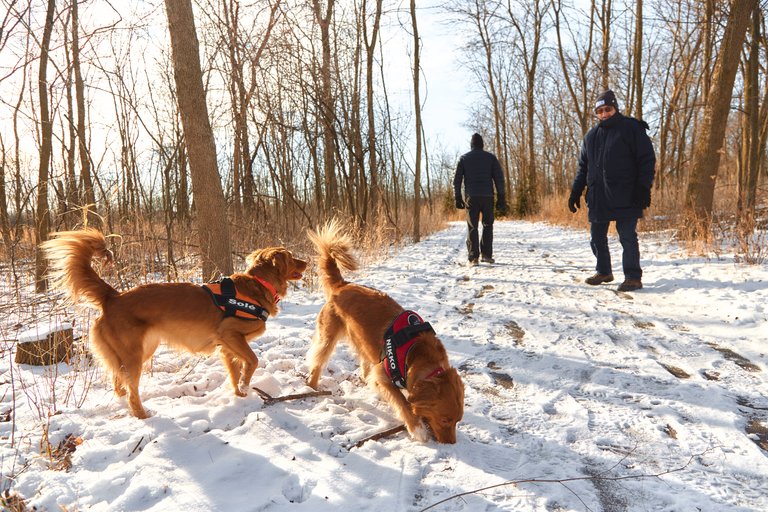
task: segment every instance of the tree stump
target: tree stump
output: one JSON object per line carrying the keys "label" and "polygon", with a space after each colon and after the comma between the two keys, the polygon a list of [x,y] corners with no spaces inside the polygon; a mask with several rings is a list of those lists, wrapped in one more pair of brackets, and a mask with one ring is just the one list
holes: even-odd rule
{"label": "tree stump", "polygon": [[73,329],[69,323],[58,323],[60,324],[39,325],[20,334],[17,341],[15,360],[16,364],[27,364],[40,366],[56,364],[63,361],[68,361],[72,354],[73,342]]}

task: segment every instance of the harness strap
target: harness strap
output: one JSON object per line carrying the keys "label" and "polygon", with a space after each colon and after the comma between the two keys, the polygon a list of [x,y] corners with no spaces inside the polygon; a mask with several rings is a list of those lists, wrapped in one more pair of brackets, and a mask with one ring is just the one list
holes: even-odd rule
{"label": "harness strap", "polygon": [[261,320],[266,322],[269,316],[269,312],[264,308],[247,300],[245,296],[238,296],[234,282],[230,277],[225,277],[218,281],[201,286],[209,293],[217,307],[223,311],[225,317],[235,317],[252,320]]}
{"label": "harness strap", "polygon": [[[424,322],[414,311],[405,311],[397,316],[384,335],[384,343],[382,349],[382,359],[386,373],[397,387],[406,389],[407,363],[406,365],[407,355],[415,342],[418,334],[427,331],[435,332],[429,322]],[[404,321],[409,322],[406,326],[399,326]]]}

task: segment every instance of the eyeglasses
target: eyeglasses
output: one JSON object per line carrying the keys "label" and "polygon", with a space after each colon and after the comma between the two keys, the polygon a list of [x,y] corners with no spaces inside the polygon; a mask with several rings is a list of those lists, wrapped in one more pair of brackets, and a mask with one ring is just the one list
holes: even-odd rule
{"label": "eyeglasses", "polygon": [[598,115],[603,114],[607,114],[611,113],[614,109],[614,107],[612,106],[605,106],[595,109],[595,113]]}

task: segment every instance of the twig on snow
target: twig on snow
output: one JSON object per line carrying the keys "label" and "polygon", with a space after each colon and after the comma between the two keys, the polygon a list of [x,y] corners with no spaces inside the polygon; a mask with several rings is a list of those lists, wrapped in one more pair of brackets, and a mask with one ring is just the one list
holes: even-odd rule
{"label": "twig on snow", "polygon": [[324,396],[328,396],[332,394],[330,391],[318,391],[303,393],[286,395],[277,397],[273,397],[266,392],[256,387],[252,387],[260,396],[263,400],[265,405],[271,405],[278,402],[294,400],[310,397]]}
{"label": "twig on snow", "polygon": [[616,481],[636,479],[655,478],[685,470],[692,463],[695,458],[704,454],[705,452],[700,454],[692,455],[689,459],[683,466],[652,474],[642,474],[611,477],[599,475],[558,479],[524,479],[505,482],[477,489],[456,494],[442,500],[420,510],[420,512],[424,512],[454,499],[473,494],[475,494],[500,487],[525,483],[554,483],[562,485],[568,489],[565,483],[570,482],[585,481],[589,480],[594,481]]}
{"label": "twig on snow", "polygon": [[140,447],[141,444],[144,439],[144,436],[142,436],[133,449],[130,453],[131,454],[135,453]]}
{"label": "twig on snow", "polygon": [[350,451],[353,448],[359,448],[364,444],[369,441],[373,441],[388,437],[405,430],[406,429],[405,425],[400,425],[377,433],[362,439],[353,445],[349,447]]}

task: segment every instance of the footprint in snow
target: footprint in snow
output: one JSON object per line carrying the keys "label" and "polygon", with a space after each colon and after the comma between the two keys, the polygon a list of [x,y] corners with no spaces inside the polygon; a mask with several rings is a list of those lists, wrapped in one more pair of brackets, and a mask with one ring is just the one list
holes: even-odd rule
{"label": "footprint in snow", "polygon": [[302,503],[309,499],[315,486],[317,485],[317,482],[313,480],[307,480],[306,482],[302,483],[297,475],[293,474],[288,476],[283,483],[282,492],[285,498],[292,503]]}

